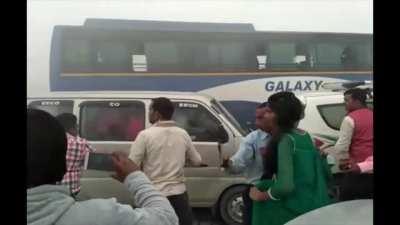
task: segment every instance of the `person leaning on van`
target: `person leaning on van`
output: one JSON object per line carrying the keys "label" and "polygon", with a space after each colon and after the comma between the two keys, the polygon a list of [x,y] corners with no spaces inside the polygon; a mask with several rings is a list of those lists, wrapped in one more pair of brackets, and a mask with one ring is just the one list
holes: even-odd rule
{"label": "person leaning on van", "polygon": [[66,157],[67,171],[63,178],[61,184],[69,186],[73,197],[76,197],[80,191],[81,186],[80,184],[80,180],[83,166],[86,155],[96,150],[89,144],[87,140],[78,136],[78,129],[77,120],[76,116],[70,113],[64,113],[57,116],[57,119],[65,129],[68,142],[67,152]]}
{"label": "person leaning on van", "polygon": [[359,88],[355,88],[344,91],[345,106],[348,113],[341,125],[338,140],[334,147],[334,152],[338,155],[340,163],[339,167],[345,174],[342,180],[340,182],[340,200],[350,200],[364,198],[372,198],[373,194],[373,111],[368,108],[366,104],[367,95],[367,91]]}
{"label": "person leaning on van", "polygon": [[192,211],[189,205],[188,196],[186,190],[184,175],[184,165],[188,161],[195,166],[203,166],[200,154],[196,150],[193,145],[190,137],[186,131],[178,127],[175,122],[171,119],[174,112],[174,106],[170,100],[166,98],[154,98],[149,109],[149,119],[153,126],[140,132],[132,145],[129,158],[141,167],[143,171],[150,179],[158,190],[168,198],[178,216],[180,225],[192,225],[193,221]]}
{"label": "person leaning on van", "polygon": [[27,212],[27,224],[32,225],[85,225],[89,224],[104,225],[118,224],[123,225],[153,225],[157,224],[178,225],[178,219],[168,200],[158,191],[154,188],[150,181],[126,155],[119,153],[114,153],[112,158],[116,174],[112,176],[124,184],[132,196],[134,203],[138,208],[133,209],[130,205],[117,204],[115,198],[107,199],[93,199],[85,201],[77,201],[70,195],[70,191],[67,186],[55,184],[61,181],[66,171],[67,138],[63,127],[55,118],[45,111],[34,109],[27,109],[27,116]]}
{"label": "person leaning on van", "polygon": [[[269,134],[260,129],[262,125],[262,119],[266,110],[267,103],[263,103],[257,106],[255,123],[257,130],[253,131],[246,136],[241,143],[239,149],[230,159],[225,157],[222,167],[227,168],[227,171],[231,173],[241,173],[243,172],[247,179],[248,184],[252,184],[260,179],[263,174],[264,170],[263,165],[263,158],[262,154],[265,154],[265,148],[267,144],[269,138]],[[249,196],[249,191],[252,186],[253,185],[249,185],[244,191],[242,195],[244,205],[243,216],[243,225],[250,225],[251,223],[252,201]]]}

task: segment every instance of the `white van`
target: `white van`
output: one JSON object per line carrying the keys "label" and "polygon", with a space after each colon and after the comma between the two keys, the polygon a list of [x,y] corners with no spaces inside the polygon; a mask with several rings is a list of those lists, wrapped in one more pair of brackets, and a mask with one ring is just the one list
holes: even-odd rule
{"label": "white van", "polygon": [[188,132],[207,167],[185,168],[186,183],[191,206],[196,207],[215,207],[226,224],[241,224],[241,193],[244,187],[245,177],[231,175],[220,168],[222,157],[231,155],[237,150],[241,140],[246,133],[224,107],[217,101],[209,96],[185,92],[73,92],[53,93],[52,97],[40,96],[28,98],[28,107],[45,110],[55,116],[65,112],[73,113],[77,116],[80,136],[89,140],[97,152],[88,156],[85,165],[86,170],[81,180],[82,188],[79,199],[116,197],[119,202],[126,203],[132,203],[130,195],[121,184],[110,177],[112,173],[112,166],[109,154],[114,151],[120,150],[128,152],[138,132],[150,126],[148,119],[148,110],[152,99],[158,97],[168,97],[175,105],[175,111],[173,117],[177,124]]}

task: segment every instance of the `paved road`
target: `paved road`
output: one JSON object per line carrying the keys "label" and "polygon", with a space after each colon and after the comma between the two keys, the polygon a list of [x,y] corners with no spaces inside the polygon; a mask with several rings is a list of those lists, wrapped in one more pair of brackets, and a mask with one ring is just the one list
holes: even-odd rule
{"label": "paved road", "polygon": [[205,208],[193,208],[193,211],[195,219],[193,225],[227,225],[220,220],[216,218],[213,218],[211,211],[211,209]]}

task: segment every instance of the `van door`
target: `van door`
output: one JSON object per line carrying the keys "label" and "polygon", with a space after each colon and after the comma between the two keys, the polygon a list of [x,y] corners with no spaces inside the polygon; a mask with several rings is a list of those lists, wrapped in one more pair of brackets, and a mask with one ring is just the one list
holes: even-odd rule
{"label": "van door", "polygon": [[201,206],[214,202],[219,195],[219,190],[225,188],[224,179],[220,179],[227,175],[221,171],[220,166],[222,162],[221,153],[221,145],[229,140],[228,134],[221,121],[214,116],[206,107],[196,102],[184,101],[175,101],[175,111],[172,119],[176,121],[177,125],[186,130],[190,136],[196,149],[201,155],[203,163],[207,164],[207,167],[186,167],[185,170],[186,183],[189,196],[191,203],[197,203]]}
{"label": "van door", "polygon": [[131,197],[124,186],[110,177],[113,172],[112,163],[110,154],[115,151],[123,151],[129,154],[130,148],[138,133],[145,128],[145,104],[141,101],[130,101],[108,100],[106,101],[84,101],[79,104],[79,120],[80,136],[87,139],[94,148],[96,152],[90,154],[86,164],[87,169],[84,173],[82,181],[82,190],[79,198],[84,199],[100,197],[102,198],[116,197],[120,203],[131,203]]}

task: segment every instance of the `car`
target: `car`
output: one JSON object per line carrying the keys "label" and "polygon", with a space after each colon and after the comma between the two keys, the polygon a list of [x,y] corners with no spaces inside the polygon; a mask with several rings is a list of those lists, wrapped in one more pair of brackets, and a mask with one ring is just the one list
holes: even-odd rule
{"label": "car", "polygon": [[[314,92],[297,95],[304,105],[304,117],[300,122],[298,126],[301,129],[308,131],[313,138],[316,146],[321,150],[328,154],[329,163],[333,165],[332,172],[335,173],[341,172],[339,171],[337,158],[333,151],[333,147],[337,140],[338,140],[340,127],[343,120],[346,115],[343,90],[337,91]],[[368,96],[367,102],[367,106],[373,110],[373,101],[372,92],[369,92],[372,94]]]}
{"label": "car", "polygon": [[373,225],[373,199],[364,199],[362,200],[356,200],[341,202],[333,204],[313,210],[294,219],[284,225],[309,225],[313,224],[336,225]]}
{"label": "car", "polygon": [[148,115],[149,106],[153,98],[160,97],[168,97],[175,105],[175,111],[173,117],[177,124],[188,132],[196,148],[202,156],[203,161],[209,167],[185,167],[186,184],[191,207],[211,207],[218,213],[226,224],[233,225],[241,224],[242,220],[241,215],[241,194],[244,189],[246,179],[242,176],[229,174],[220,167],[223,157],[234,155],[243,137],[246,133],[221,103],[208,95],[186,92],[114,92],[106,91],[96,92],[54,92],[50,96],[30,96],[27,101],[28,107],[45,110],[55,116],[65,112],[73,113],[77,116],[80,136],[87,139],[95,147],[96,152],[88,155],[84,166],[85,170],[81,179],[82,187],[77,199],[83,200],[93,198],[107,198],[114,197],[121,203],[133,204],[132,198],[124,186],[110,177],[113,171],[112,164],[109,154],[116,150],[130,152],[130,147],[138,132],[150,126]]}

